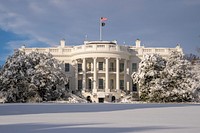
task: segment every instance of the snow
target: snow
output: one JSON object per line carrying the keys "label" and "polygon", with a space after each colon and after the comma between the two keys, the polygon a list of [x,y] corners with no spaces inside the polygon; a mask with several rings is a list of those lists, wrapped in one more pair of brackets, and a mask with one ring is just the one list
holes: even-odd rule
{"label": "snow", "polygon": [[40,104],[0,104],[0,133],[11,133],[15,132],[22,133],[78,133],[121,133],[132,133],[136,132],[145,133],[167,133],[171,132],[176,133],[198,133],[200,130],[199,120],[200,104],[51,104],[44,103]]}
{"label": "snow", "polygon": [[197,71],[199,71],[199,67],[196,67],[196,70],[192,67],[191,63],[188,60],[184,59],[182,53],[180,53],[176,51],[172,51],[169,57],[165,59],[165,58],[161,57],[161,55],[155,54],[145,55],[144,59],[140,62],[138,72],[134,72],[132,75],[133,82],[138,84],[139,86],[140,100],[146,101],[157,102],[182,102],[199,101],[200,98],[199,93],[200,84],[199,83],[200,79],[191,69]]}

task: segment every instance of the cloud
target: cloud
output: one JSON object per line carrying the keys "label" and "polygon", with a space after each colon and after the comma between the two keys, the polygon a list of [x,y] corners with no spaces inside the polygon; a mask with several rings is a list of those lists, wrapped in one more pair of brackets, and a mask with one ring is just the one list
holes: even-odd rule
{"label": "cloud", "polygon": [[[99,17],[109,17],[103,30],[103,37],[107,40],[119,40],[119,42],[124,42],[131,44],[138,38],[142,38],[144,42],[154,42],[146,45],[151,46],[172,46],[181,41],[183,44],[182,46],[187,49],[187,43],[193,43],[197,44],[199,40],[198,36],[200,29],[200,19],[199,14],[200,10],[198,1],[181,1],[177,0],[173,1],[168,1],[160,0],[162,1],[134,0],[124,0],[126,1],[118,0],[75,0],[36,0],[32,1],[22,0],[8,0],[4,1],[1,1],[0,10],[0,28],[14,33],[26,36],[31,40],[26,42],[33,46],[37,46],[40,43],[34,43],[37,42],[44,43],[54,47],[58,43],[60,39],[65,38],[68,44],[68,45],[81,44],[87,34],[89,40],[99,40]],[[18,47],[17,42],[12,45]],[[197,39],[192,37],[197,36]]]}
{"label": "cloud", "polygon": [[[114,4],[110,0],[101,2],[96,0],[92,1],[90,0],[78,0],[78,3],[71,0],[67,1],[61,0],[55,0],[45,1],[47,0],[39,1],[29,1],[29,2],[21,0],[21,1],[9,1],[3,2],[1,6],[1,16],[4,16],[0,20],[0,24],[2,28],[6,29],[18,34],[24,34],[28,36],[33,39],[40,41],[49,43],[51,45],[55,44],[58,40],[64,37],[74,42],[78,42],[83,41],[85,34],[89,34],[89,37],[96,39],[98,39],[98,35],[99,29],[98,25],[99,21],[98,20],[100,16],[114,16],[113,21],[117,20],[114,17],[118,17],[115,13],[128,13],[132,8],[127,8],[128,4],[121,2]],[[138,7],[133,5],[132,7]],[[137,8],[133,8],[134,11]]]}

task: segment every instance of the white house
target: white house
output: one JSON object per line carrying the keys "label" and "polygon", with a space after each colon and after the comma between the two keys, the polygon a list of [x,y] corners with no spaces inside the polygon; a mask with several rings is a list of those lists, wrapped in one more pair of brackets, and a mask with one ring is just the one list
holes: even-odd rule
{"label": "white house", "polygon": [[132,92],[133,94],[138,92],[138,89],[136,85],[132,83],[131,74],[136,71],[137,71],[139,63],[145,54],[150,54],[155,53],[159,54],[164,57],[168,56],[170,52],[174,50],[182,52],[182,49],[179,45],[174,48],[147,48],[141,45],[141,40],[137,39],[134,46],[129,46],[121,45],[117,44],[117,41],[84,41],[84,44],[77,46],[67,46],[64,39],[60,41],[60,46],[56,47],[44,48],[28,48],[22,47],[19,49],[29,53],[33,51],[37,51],[43,53],[48,52],[52,54],[55,58],[63,62],[63,69],[66,73],[69,78],[69,83],[68,88],[69,88],[75,91],[77,90],[81,91],[83,95],[89,100],[96,102],[113,101],[118,100],[124,96],[128,93]]}

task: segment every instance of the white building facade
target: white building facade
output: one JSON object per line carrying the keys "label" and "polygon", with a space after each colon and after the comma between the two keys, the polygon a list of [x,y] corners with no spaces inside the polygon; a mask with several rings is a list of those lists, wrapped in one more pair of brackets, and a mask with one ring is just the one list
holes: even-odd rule
{"label": "white building facade", "polygon": [[175,50],[182,52],[182,49],[179,45],[174,48],[146,48],[140,44],[141,42],[138,38],[133,46],[118,45],[116,41],[84,41],[84,45],[74,46],[67,46],[64,39],[60,41],[60,46],[52,48],[27,48],[23,47],[19,49],[29,53],[35,51],[43,53],[50,53],[57,59],[63,62],[63,70],[69,78],[69,83],[67,88],[74,91],[78,91],[82,92],[83,96],[89,100],[87,101],[98,102],[113,102],[120,99],[130,93],[136,94],[135,96],[137,99],[138,90],[137,85],[132,83],[131,74],[136,71],[137,71],[139,62],[141,61],[145,54],[151,54],[155,53],[165,57],[169,56],[170,52]]}

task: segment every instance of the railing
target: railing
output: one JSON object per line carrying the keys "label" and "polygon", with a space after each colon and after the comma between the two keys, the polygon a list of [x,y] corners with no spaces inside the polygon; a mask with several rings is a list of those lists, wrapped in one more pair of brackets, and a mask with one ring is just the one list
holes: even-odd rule
{"label": "railing", "polygon": [[143,52],[149,53],[152,52],[152,49],[143,49]]}
{"label": "railing", "polygon": [[175,48],[144,48],[143,50],[142,48],[142,53],[147,54],[156,53],[157,54],[166,55],[170,53],[172,51],[178,50]]}
{"label": "railing", "polygon": [[49,49],[50,54],[51,52],[54,53],[59,52],[59,49],[55,48],[53,49]]}
{"label": "railing", "polygon": [[35,50],[38,52],[41,53],[47,52],[45,48],[40,48]]}
{"label": "railing", "polygon": [[[128,53],[133,52],[140,54],[147,54],[156,53],[161,54],[163,55],[168,54],[172,51],[179,50],[176,48],[144,48],[138,49],[125,46],[118,45],[114,44],[86,44],[84,45],[74,46],[62,48],[61,47],[53,48],[24,48],[25,52],[29,53],[33,51],[36,51],[41,53],[48,52],[52,53],[53,54],[67,54],[76,53],[92,51],[106,51],[104,52],[111,51],[109,52],[116,51]],[[133,50],[135,51],[130,51]]]}
{"label": "railing", "polygon": [[165,49],[155,49],[155,51],[156,53],[161,52],[165,52]]}
{"label": "railing", "polygon": [[117,51],[128,52],[128,48],[124,46],[109,44],[103,44],[95,45],[97,44],[92,44],[90,45],[84,45],[78,46],[74,46],[71,52],[76,53],[88,51]]}
{"label": "railing", "polygon": [[89,45],[84,47],[88,48],[93,48],[93,46],[91,45]]}
{"label": "railing", "polygon": [[34,50],[30,48],[26,48],[25,51],[25,52],[30,53]]}
{"label": "railing", "polygon": [[97,48],[105,48],[105,45],[97,45]]}
{"label": "railing", "polygon": [[65,54],[70,53],[76,53],[92,51],[114,51],[129,52],[127,47],[118,45],[110,44],[91,44],[89,45],[85,45],[75,46],[67,48],[59,48],[61,47],[55,48],[25,48],[25,51],[28,52],[37,51],[42,53],[43,52],[49,52],[54,54],[57,53],[61,53]]}

